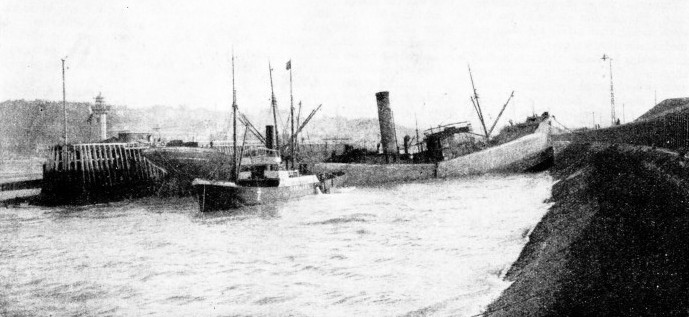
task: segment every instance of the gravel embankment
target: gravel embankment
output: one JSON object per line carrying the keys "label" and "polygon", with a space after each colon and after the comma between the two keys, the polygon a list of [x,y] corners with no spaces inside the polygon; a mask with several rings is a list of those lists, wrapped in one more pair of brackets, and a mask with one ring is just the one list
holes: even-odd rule
{"label": "gravel embankment", "polygon": [[505,277],[514,283],[486,309],[485,316],[636,316],[640,315],[667,316],[689,314],[689,184],[689,164],[675,154],[649,148],[607,145],[578,144],[569,146],[557,155],[552,172],[559,181],[552,187],[553,206],[531,233],[530,240]]}

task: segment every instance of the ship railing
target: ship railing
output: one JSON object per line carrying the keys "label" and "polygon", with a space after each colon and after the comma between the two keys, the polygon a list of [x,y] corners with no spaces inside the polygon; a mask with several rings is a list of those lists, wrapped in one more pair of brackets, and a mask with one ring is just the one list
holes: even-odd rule
{"label": "ship railing", "polygon": [[[237,153],[244,153],[243,156],[252,155],[258,155],[279,156],[276,150],[271,150],[266,148],[262,145],[263,144],[259,145],[248,144],[243,146],[239,145],[237,147]],[[232,155],[234,150],[234,146],[230,143],[228,144],[214,144],[212,148],[225,154]],[[267,152],[261,152],[261,149],[265,150],[274,151],[269,153]]]}
{"label": "ship railing", "polygon": [[270,149],[263,147],[252,147],[248,148],[245,148],[243,153],[241,154],[245,157],[279,157],[279,152],[276,150]]}
{"label": "ship railing", "polygon": [[424,135],[427,135],[443,131],[446,129],[451,128],[467,128],[471,131],[471,123],[468,121],[461,121],[459,122],[451,123],[443,125],[439,125],[435,127],[432,127],[423,131]]}

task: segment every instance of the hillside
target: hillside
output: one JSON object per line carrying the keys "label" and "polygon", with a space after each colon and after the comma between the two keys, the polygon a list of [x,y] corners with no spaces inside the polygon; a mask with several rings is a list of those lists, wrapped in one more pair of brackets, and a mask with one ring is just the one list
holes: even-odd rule
{"label": "hillside", "polygon": [[[179,139],[191,141],[227,140],[230,126],[230,113],[179,106],[155,106],[143,108],[132,108],[114,105],[108,116],[108,137],[116,136],[118,131],[149,132],[165,140]],[[31,101],[21,100],[12,100],[0,103],[0,157],[34,155],[49,146],[61,142],[63,131],[62,102],[38,100]],[[318,112],[300,135],[305,141],[320,142],[326,139],[346,139],[342,142],[375,149],[379,140],[379,124],[376,118],[349,119],[342,117],[326,117]],[[70,143],[98,142],[98,125],[95,120],[88,122],[90,103],[67,102],[67,114],[68,138]],[[264,125],[271,122],[267,113],[262,113],[259,118],[248,116],[252,123],[264,133]],[[398,139],[401,144],[404,135],[416,135],[413,129],[397,126]],[[284,111],[280,116],[280,124],[286,120],[288,114]],[[307,111],[303,110],[302,117],[306,117]]]}
{"label": "hillside", "polygon": [[[58,102],[38,100],[34,101],[15,100],[0,103],[0,157],[16,154],[28,154],[33,153],[37,150],[59,142],[63,139],[63,109],[62,104]],[[86,121],[89,116],[88,103],[68,103],[66,108],[67,112],[67,134],[70,142],[90,142],[97,136],[97,131]]]}
{"label": "hillside", "polygon": [[[365,147],[371,149],[376,149],[377,143],[380,142],[380,126],[377,118],[369,118],[347,119],[340,117],[320,117],[317,115],[307,127],[301,137],[313,140],[319,140],[331,138],[349,138],[349,140],[343,142],[361,147]],[[413,129],[397,125],[396,128],[399,146],[402,146],[404,135],[415,136],[415,130]]]}

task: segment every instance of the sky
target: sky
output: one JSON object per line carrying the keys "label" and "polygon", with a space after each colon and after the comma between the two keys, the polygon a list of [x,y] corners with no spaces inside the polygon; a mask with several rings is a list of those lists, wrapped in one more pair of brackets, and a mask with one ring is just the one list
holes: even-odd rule
{"label": "sky", "polygon": [[469,97],[473,94],[467,68],[470,64],[483,111],[488,120],[493,121],[513,90],[515,94],[498,126],[510,119],[521,122],[528,114],[548,111],[568,128],[610,124],[610,64],[600,59],[605,54],[612,57],[612,70],[617,116],[629,122],[665,98],[689,97],[689,1],[385,1],[371,0],[327,1],[309,0],[287,1],[0,1],[0,100],[17,99],[62,100],[61,59],[66,58],[67,101],[91,101],[101,91],[108,104],[142,107],[164,105],[230,111],[232,100],[231,56],[234,50],[237,98],[240,109],[248,113],[258,113],[271,106],[268,62],[272,62],[276,97],[282,110],[289,107],[289,74],[284,63],[292,61],[294,103],[302,101],[305,112],[323,103],[322,114],[351,117],[377,117],[375,92],[388,90],[396,122],[413,128],[417,121],[421,128],[467,120],[478,130],[479,124]]}

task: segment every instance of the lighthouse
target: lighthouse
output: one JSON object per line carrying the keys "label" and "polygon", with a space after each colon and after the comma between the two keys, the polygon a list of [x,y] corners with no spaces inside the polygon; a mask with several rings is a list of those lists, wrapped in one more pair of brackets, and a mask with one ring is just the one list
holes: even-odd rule
{"label": "lighthouse", "polygon": [[107,139],[107,114],[111,108],[109,106],[105,105],[104,100],[104,96],[103,98],[100,92],[99,95],[95,99],[95,104],[93,108],[93,115],[97,117],[97,121],[100,125],[100,140],[104,140]]}

